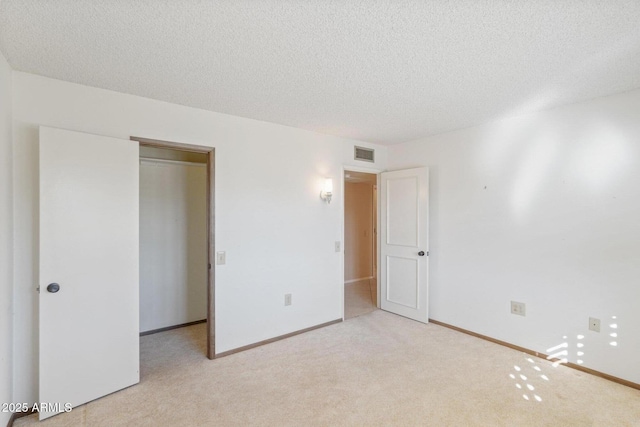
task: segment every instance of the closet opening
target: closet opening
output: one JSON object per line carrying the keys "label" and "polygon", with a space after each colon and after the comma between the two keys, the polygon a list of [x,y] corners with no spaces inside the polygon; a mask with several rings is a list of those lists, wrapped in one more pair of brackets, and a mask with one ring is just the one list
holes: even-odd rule
{"label": "closet opening", "polygon": [[[131,137],[140,143],[140,233],[139,237],[140,259],[140,334],[149,348],[190,350],[205,354],[210,359],[215,358],[214,273],[212,262],[214,235],[213,231],[214,149],[210,147],[203,147]],[[164,333],[154,337],[146,337],[160,332]]]}

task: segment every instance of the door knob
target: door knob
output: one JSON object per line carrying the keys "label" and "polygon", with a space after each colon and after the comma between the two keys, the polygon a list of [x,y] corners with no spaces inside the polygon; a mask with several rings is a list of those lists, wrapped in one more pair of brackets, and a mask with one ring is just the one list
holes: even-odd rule
{"label": "door knob", "polygon": [[425,254],[425,252],[423,251],[421,251],[417,254],[420,256],[424,256]]}
{"label": "door knob", "polygon": [[47,291],[51,293],[55,293],[59,291],[60,287],[60,285],[56,283],[52,283],[47,286]]}

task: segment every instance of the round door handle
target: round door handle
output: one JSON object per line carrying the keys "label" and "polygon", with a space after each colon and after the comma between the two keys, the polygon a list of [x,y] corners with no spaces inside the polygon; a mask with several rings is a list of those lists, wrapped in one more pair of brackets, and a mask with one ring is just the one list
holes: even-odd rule
{"label": "round door handle", "polygon": [[55,293],[59,291],[60,289],[60,285],[56,283],[52,283],[47,286],[47,291],[51,293]]}
{"label": "round door handle", "polygon": [[420,256],[424,256],[425,254],[425,252],[423,251],[421,251],[417,254]]}

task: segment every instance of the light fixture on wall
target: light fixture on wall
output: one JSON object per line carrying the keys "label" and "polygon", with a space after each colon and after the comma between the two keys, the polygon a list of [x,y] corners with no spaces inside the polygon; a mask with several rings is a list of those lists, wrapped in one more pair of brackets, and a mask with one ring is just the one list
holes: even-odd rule
{"label": "light fixture on wall", "polygon": [[320,198],[325,201],[329,204],[331,201],[333,189],[333,183],[332,178],[326,178],[324,182],[324,185],[322,190],[320,193]]}

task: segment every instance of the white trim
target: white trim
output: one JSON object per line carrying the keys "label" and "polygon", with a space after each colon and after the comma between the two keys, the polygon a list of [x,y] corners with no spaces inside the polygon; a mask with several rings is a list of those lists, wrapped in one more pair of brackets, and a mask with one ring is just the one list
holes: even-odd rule
{"label": "white trim", "polygon": [[360,166],[343,165],[343,181],[344,179],[344,172],[346,171],[357,172],[375,174],[377,175],[385,171],[385,170],[375,168],[371,168]]}

